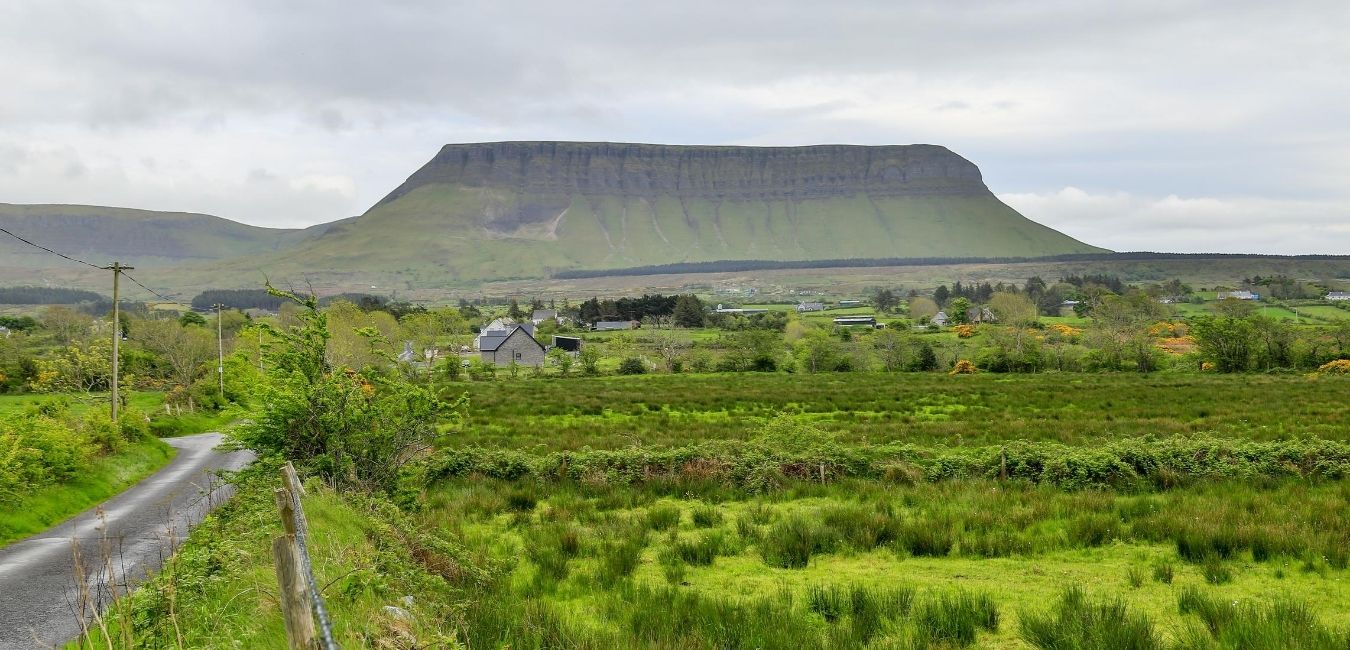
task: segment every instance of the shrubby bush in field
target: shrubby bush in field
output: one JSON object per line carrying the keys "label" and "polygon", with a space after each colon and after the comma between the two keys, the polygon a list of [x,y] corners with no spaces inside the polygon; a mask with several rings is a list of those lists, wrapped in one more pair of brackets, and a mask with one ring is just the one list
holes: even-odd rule
{"label": "shrubby bush in field", "polygon": [[[278,341],[266,356],[268,369],[256,389],[256,414],[233,433],[237,441],[263,455],[281,456],[341,487],[392,490],[402,466],[428,450],[436,434],[436,423],[443,417],[453,417],[460,402],[447,404],[432,390],[370,365],[360,371],[332,364],[328,353],[329,331],[326,314],[317,309],[317,299],[276,292],[300,304],[299,324],[275,333]],[[360,334],[374,341],[379,336],[366,330]]]}

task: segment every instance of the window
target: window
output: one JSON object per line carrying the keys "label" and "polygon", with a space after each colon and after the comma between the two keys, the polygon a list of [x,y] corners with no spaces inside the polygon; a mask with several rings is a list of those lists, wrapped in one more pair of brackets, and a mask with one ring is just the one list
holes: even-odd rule
{"label": "window", "polygon": [[520,361],[523,357],[522,358],[522,354],[520,351],[516,351],[514,354],[515,359]]}

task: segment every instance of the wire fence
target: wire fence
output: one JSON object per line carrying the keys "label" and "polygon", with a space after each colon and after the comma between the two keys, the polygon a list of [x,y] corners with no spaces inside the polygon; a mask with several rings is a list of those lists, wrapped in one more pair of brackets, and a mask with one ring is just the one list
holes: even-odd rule
{"label": "wire fence", "polygon": [[282,611],[289,643],[292,649],[309,649],[338,650],[333,637],[331,621],[321,592],[317,587],[307,546],[308,528],[301,500],[305,491],[292,464],[288,462],[282,468],[282,487],[275,490],[275,496],[286,534],[273,539],[273,553],[279,588]]}

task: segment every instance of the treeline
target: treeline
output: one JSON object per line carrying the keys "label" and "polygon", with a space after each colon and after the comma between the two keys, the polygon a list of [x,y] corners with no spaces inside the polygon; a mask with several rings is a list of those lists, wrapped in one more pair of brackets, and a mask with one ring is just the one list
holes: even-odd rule
{"label": "treeline", "polygon": [[95,292],[75,289],[28,286],[0,287],[0,304],[65,304],[96,303],[107,304],[110,308],[111,300]]}
{"label": "treeline", "polygon": [[[241,289],[239,290],[207,290],[197,295],[191,302],[191,307],[195,310],[206,311],[219,304],[231,309],[262,309],[270,311],[278,311],[286,299],[268,293],[265,289]],[[355,305],[363,311],[385,311],[399,318],[410,313],[417,313],[425,311],[424,307],[405,302],[396,301],[382,295],[354,292],[348,292],[320,298],[320,305],[327,306],[338,301],[346,301]]]}
{"label": "treeline", "polygon": [[234,289],[230,290],[208,290],[202,292],[192,299],[191,306],[194,310],[199,310],[203,311],[212,309],[214,305],[219,304],[232,309],[264,309],[270,311],[277,311],[285,299],[270,294],[264,289]]}
{"label": "treeline", "polygon": [[577,279],[622,276],[726,272],[742,272],[762,270],[873,267],[884,266],[933,266],[980,263],[1001,264],[1036,262],[1142,261],[1163,260],[1210,260],[1279,259],[1314,261],[1350,260],[1350,255],[1297,255],[1293,256],[1253,254],[1129,252],[1067,254],[1036,257],[923,257],[901,258],[867,258],[812,260],[728,260],[705,262],[688,262],[610,269],[583,269],[559,271],[551,276],[557,279]]}
{"label": "treeline", "polygon": [[704,325],[706,317],[702,300],[691,294],[666,296],[659,294],[645,294],[639,298],[622,297],[616,300],[593,298],[584,302],[577,308],[577,321],[590,324],[600,321],[630,320],[637,321],[652,318],[670,318],[674,324],[683,327],[699,327]]}

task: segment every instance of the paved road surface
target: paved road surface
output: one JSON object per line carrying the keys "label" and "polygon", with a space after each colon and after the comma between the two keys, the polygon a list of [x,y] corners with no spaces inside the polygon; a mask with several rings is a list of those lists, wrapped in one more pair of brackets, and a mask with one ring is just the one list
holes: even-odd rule
{"label": "paved road surface", "polygon": [[[81,603],[105,602],[109,596],[107,570],[99,577],[100,557],[112,557],[112,572],[120,592],[151,574],[208,511],[229,496],[230,489],[211,477],[216,469],[239,469],[252,458],[248,452],[222,453],[213,449],[223,438],[217,432],[165,440],[179,451],[174,459],[158,472],[101,505],[102,519],[97,508],[86,511],[47,531],[0,549],[0,650],[54,647],[79,635]],[[90,566],[85,582],[92,597],[82,598],[74,557],[76,539],[83,565]]]}

